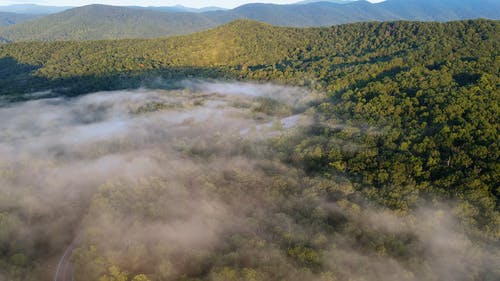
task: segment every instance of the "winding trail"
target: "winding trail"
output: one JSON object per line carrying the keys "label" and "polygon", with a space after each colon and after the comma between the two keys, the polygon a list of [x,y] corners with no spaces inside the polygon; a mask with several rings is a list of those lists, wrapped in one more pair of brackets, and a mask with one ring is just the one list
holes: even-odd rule
{"label": "winding trail", "polygon": [[56,269],[53,281],[74,281],[74,268],[71,262],[71,257],[73,250],[76,248],[77,242],[76,238],[72,243],[68,246],[63,255],[60,259]]}

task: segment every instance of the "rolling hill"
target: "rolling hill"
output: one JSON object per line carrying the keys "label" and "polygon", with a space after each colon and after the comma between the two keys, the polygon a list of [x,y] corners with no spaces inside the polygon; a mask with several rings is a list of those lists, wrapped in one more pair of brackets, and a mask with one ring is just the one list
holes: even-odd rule
{"label": "rolling hill", "polygon": [[7,26],[12,25],[26,21],[37,18],[37,16],[36,15],[24,14],[13,13],[5,12],[0,12],[0,26]]}
{"label": "rolling hill", "polygon": [[247,4],[231,10],[222,10],[192,13],[176,12],[163,12],[157,6],[156,11],[151,8],[133,8],[93,5],[76,8],[29,22],[7,27],[0,28],[0,36],[13,41],[34,41],[107,39],[160,37],[190,33],[206,29],[238,19],[251,19],[281,26],[306,27],[317,26],[327,26],[346,23],[372,21],[410,20],[427,21],[445,21],[476,18],[500,19],[500,2],[493,0],[466,0],[460,1],[442,0],[390,0],[376,4],[362,0],[343,4],[324,2],[316,2],[304,4],[281,5],[265,4]]}
{"label": "rolling hill", "polygon": [[353,3],[340,4],[324,2],[318,2],[301,5],[284,5],[262,4],[249,4],[238,7],[226,13],[234,15],[235,18],[246,18],[264,22],[280,26],[293,26],[298,27],[323,26],[364,21],[371,21],[396,20],[401,18],[396,15],[366,1],[351,2]]}
{"label": "rolling hill", "polygon": [[479,18],[500,19],[500,1],[494,0],[438,0],[387,0],[376,5],[386,10],[397,15],[402,19],[429,21],[445,21],[463,19]]}
{"label": "rolling hill", "polygon": [[461,1],[445,0],[389,0],[374,4],[364,0],[343,3],[314,2],[301,5],[250,4],[241,6],[227,12],[235,14],[239,17],[257,20],[277,25],[302,27],[311,26],[324,26],[365,21],[411,20],[424,21],[445,21],[478,18],[500,19],[500,1],[492,0],[465,0]]}
{"label": "rolling hill", "polygon": [[56,14],[47,16],[37,20],[23,23],[0,31],[0,36],[16,41],[38,40],[42,41],[59,40],[82,40],[128,38],[149,38],[161,36],[169,36],[190,33],[213,27],[220,24],[201,14],[189,13],[169,13],[144,9],[140,9],[101,5],[91,5],[72,9]]}

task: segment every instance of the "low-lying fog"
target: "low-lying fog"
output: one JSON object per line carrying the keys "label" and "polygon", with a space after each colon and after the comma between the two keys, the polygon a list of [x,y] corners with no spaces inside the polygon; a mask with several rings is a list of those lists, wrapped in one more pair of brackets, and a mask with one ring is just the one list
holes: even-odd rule
{"label": "low-lying fog", "polygon": [[8,212],[10,217],[1,222],[11,225],[14,230],[0,239],[14,239],[17,247],[21,247],[29,254],[60,255],[63,246],[73,239],[88,207],[98,188],[104,184],[117,181],[124,182],[159,177],[181,182],[185,176],[195,177],[198,169],[206,164],[208,169],[217,171],[218,167],[205,163],[199,164],[197,159],[209,159],[223,166],[252,165],[240,157],[216,159],[216,151],[226,155],[237,154],[234,150],[243,149],[241,143],[247,140],[260,140],[283,133],[285,129],[307,123],[309,118],[303,111],[311,94],[302,89],[253,84],[184,82],[185,89],[168,91],[141,89],[137,90],[95,93],[76,98],[50,98],[2,105],[0,111],[0,211]]}
{"label": "low-lying fog", "polygon": [[[453,229],[453,218],[439,210],[424,209],[402,218],[389,212],[349,209],[348,201],[326,202],[306,186],[312,186],[317,179],[308,179],[300,170],[279,161],[278,153],[266,143],[271,138],[291,134],[294,129],[310,124],[312,117],[307,105],[314,97],[304,89],[264,84],[184,82],[184,90],[137,90],[95,93],[75,98],[51,98],[3,105],[0,109],[0,224],[0,249],[14,249],[40,261],[38,265],[41,279],[51,280],[57,258],[76,237],[82,246],[73,253],[77,280],[92,280],[106,273],[105,269],[114,264],[132,275],[144,273],[153,280],[180,280],[185,277],[207,276],[206,280],[224,280],[224,264],[236,260],[249,268],[258,268],[265,263],[277,268],[274,277],[260,273],[249,279],[243,268],[232,280],[461,280],[464,271],[493,272],[498,261],[497,252],[480,249],[471,244],[466,235]],[[297,206],[319,213],[350,220],[351,227],[357,225],[390,235],[407,235],[412,248],[426,261],[409,264],[392,257],[365,252],[343,233],[325,232],[313,222],[304,224],[286,213]],[[293,252],[284,253],[270,241],[282,239],[288,237],[290,245],[299,245],[300,239],[311,239],[324,250],[319,257],[297,256],[318,263],[326,272],[303,270],[292,260]],[[345,179],[339,179],[338,187],[330,187],[347,196],[356,193]],[[240,239],[256,236],[263,240],[250,239],[244,248]],[[227,256],[219,258],[215,253],[225,252]]]}

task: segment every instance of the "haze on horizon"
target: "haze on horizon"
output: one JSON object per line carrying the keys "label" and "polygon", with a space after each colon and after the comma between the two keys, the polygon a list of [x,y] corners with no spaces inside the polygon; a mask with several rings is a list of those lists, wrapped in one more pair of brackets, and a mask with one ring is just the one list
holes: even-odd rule
{"label": "haze on horizon", "polygon": [[[274,0],[270,1],[260,0],[208,0],[210,1],[202,0],[158,0],[160,1],[151,0],[75,0],[4,0],[0,5],[1,6],[19,4],[31,4],[51,6],[82,6],[92,4],[101,4],[121,6],[172,6],[179,5],[196,8],[214,6],[226,8],[233,8],[244,4],[253,3],[289,4],[299,2],[301,0]],[[385,0],[366,0],[373,3],[381,2]]]}

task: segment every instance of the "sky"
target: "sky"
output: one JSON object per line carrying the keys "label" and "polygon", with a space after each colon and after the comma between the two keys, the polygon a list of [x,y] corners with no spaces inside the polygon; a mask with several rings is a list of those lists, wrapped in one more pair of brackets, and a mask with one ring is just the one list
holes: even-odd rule
{"label": "sky", "polygon": [[[104,4],[122,6],[136,5],[139,6],[167,6],[180,5],[197,8],[211,6],[215,6],[227,8],[233,8],[248,3],[265,3],[286,4],[298,2],[301,0],[273,0],[269,1],[263,0],[192,0],[27,0],[0,0],[0,5],[23,4],[32,4],[56,6],[79,6],[91,4]],[[381,0],[367,0],[374,3],[383,1]]]}

